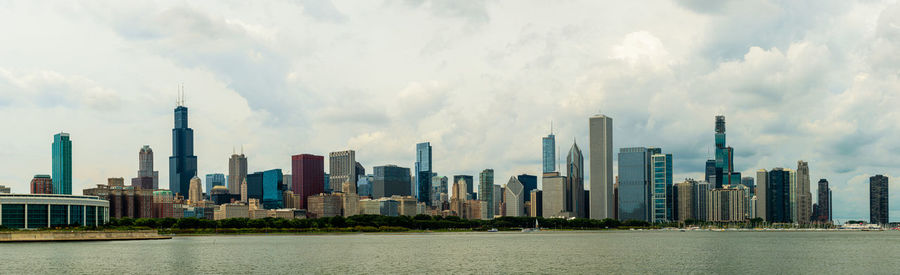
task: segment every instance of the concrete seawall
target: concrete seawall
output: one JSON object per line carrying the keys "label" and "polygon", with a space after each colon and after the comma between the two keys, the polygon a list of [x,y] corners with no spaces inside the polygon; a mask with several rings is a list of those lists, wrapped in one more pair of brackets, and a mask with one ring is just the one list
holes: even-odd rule
{"label": "concrete seawall", "polygon": [[138,231],[16,231],[0,232],[0,243],[5,242],[49,242],[72,241],[102,241],[125,240],[142,240],[171,239],[171,236],[160,236],[156,230],[142,230]]}

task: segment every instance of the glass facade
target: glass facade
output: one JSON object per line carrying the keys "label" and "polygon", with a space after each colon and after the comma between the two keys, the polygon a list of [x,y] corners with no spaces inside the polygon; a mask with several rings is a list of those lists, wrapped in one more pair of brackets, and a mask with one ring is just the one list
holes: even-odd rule
{"label": "glass facade", "polygon": [[55,135],[52,147],[52,186],[54,194],[72,194],[72,147],[70,137],[68,133],[60,133]]}
{"label": "glass facade", "polygon": [[494,169],[484,169],[480,174],[479,190],[478,194],[479,200],[486,202],[487,207],[483,207],[481,210],[483,214],[481,219],[492,219],[494,216],[494,209],[493,205],[495,204],[494,199],[493,193],[494,177]]}
{"label": "glass facade", "polygon": [[211,198],[211,191],[213,187],[218,186],[225,186],[225,175],[220,173],[215,173],[217,174],[208,174],[205,176],[206,180],[205,187],[206,187],[205,192],[207,198]]}
{"label": "glass facade", "polygon": [[419,202],[431,203],[431,198],[430,194],[431,190],[432,166],[432,147],[429,142],[416,144],[416,161],[415,165],[416,179],[416,195]]}
{"label": "glass facade", "polygon": [[48,226],[48,205],[44,204],[29,204],[27,207],[27,222],[28,228],[40,228]]}
{"label": "glass facade", "polygon": [[411,196],[410,179],[410,168],[400,167],[393,165],[387,165],[374,167],[374,181],[372,187],[372,195],[373,199],[384,197],[390,197],[394,195],[407,196]]}
{"label": "glass facade", "polygon": [[673,185],[672,158],[672,154],[656,154],[651,156],[652,172],[653,197],[652,204],[652,210],[653,222],[665,222],[672,221],[673,214],[674,198],[672,194]]}
{"label": "glass facade", "polygon": [[256,199],[262,202],[263,200],[263,172],[257,172],[252,174],[248,174],[246,178],[247,188],[247,199]]}
{"label": "glass facade", "polygon": [[262,204],[265,209],[279,209],[283,207],[283,198],[282,191],[284,190],[283,183],[283,174],[281,169],[271,169],[263,172],[263,187]]}
{"label": "glass facade", "polygon": [[69,208],[69,224],[72,225],[76,225],[80,226],[85,224],[84,221],[84,206],[78,205],[71,205]]}
{"label": "glass facade", "polygon": [[532,175],[523,174],[516,176],[517,179],[523,186],[524,201],[530,201],[530,195],[531,191],[537,189],[537,177]]}
{"label": "glass facade", "polygon": [[68,205],[50,205],[50,227],[60,227],[68,225]]}
{"label": "glass facade", "polygon": [[10,228],[19,228],[17,229],[25,228],[25,204],[3,204],[1,210],[2,208],[2,219],[0,222],[4,226]]}
{"label": "glass facade", "polygon": [[85,222],[85,226],[97,226],[97,207],[93,206],[85,206],[86,214]]}
{"label": "glass facade", "polygon": [[174,193],[187,197],[189,193],[189,183],[191,179],[197,175],[197,158],[194,154],[193,149],[193,130],[188,127],[188,108],[179,105],[175,110],[175,126],[172,131],[173,154],[169,159],[169,171],[170,175],[169,184],[169,189]]}
{"label": "glass facade", "polygon": [[648,148],[640,147],[634,147],[632,148],[621,148],[618,157],[618,172],[619,178],[618,197],[618,218],[622,221],[630,220],[651,221],[649,214],[649,196],[650,198],[649,173],[650,162]]}
{"label": "glass facade", "polygon": [[555,137],[552,133],[547,136],[542,138],[542,153],[543,173],[553,172],[556,171],[556,154],[555,141]]}

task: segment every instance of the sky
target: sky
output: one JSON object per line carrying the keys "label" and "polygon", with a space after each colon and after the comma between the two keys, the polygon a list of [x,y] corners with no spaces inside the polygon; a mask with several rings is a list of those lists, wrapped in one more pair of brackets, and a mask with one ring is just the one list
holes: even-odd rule
{"label": "sky", "polygon": [[[140,147],[152,146],[161,186],[167,186],[173,115],[178,87],[183,84],[200,174],[227,173],[227,158],[242,146],[251,172],[279,168],[290,174],[290,155],[305,153],[322,155],[352,148],[366,169],[385,164],[414,167],[416,142],[432,142],[435,172],[441,175],[470,174],[493,167],[497,184],[505,184],[511,175],[541,173],[541,137],[549,134],[551,121],[562,157],[576,141],[588,160],[588,117],[599,112],[613,118],[613,147],[654,146],[674,155],[675,181],[703,178],[705,160],[712,157],[715,114],[726,115],[729,146],[735,147],[735,169],[751,176],[760,168],[796,168],[798,160],[809,161],[813,196],[818,179],[827,178],[833,188],[834,216],[839,219],[868,219],[868,177],[877,174],[900,175],[900,21],[900,4],[890,1],[864,0],[728,1],[724,0],[630,1],[455,1],[449,0],[323,1],[18,1],[0,0],[0,115],[4,129],[0,143],[0,184],[25,194],[34,174],[51,174],[51,137],[62,130],[71,134],[73,149],[73,189],[76,194],[111,177],[135,178]],[[890,202],[893,221],[900,219],[900,199]],[[892,181],[890,197],[900,198],[900,185]]]}

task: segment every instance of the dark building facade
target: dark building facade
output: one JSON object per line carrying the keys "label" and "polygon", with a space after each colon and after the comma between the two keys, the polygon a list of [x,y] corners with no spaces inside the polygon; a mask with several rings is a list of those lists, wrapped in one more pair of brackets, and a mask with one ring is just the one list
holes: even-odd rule
{"label": "dark building facade", "polygon": [[432,147],[429,142],[416,144],[416,161],[415,165],[416,179],[416,197],[418,198],[418,202],[423,202],[429,205],[431,204],[431,198],[430,194],[432,189],[431,184],[433,174],[432,167]]}
{"label": "dark building facade", "polygon": [[152,190],[148,189],[118,188],[100,184],[96,188],[84,189],[83,194],[87,196],[96,196],[104,200],[109,201],[109,217],[114,218],[121,218],[125,217],[134,218],[152,218],[153,201]]}
{"label": "dark building facade", "polygon": [[832,193],[827,180],[825,179],[821,179],[818,183],[817,200],[815,212],[814,216],[811,220],[822,223],[830,223],[832,220],[832,204],[831,199]]}
{"label": "dark building facade", "polygon": [[193,177],[197,176],[197,158],[194,154],[193,149],[193,130],[188,127],[188,108],[183,106],[183,102],[179,102],[179,106],[176,107],[174,113],[174,127],[172,131],[173,152],[169,160],[169,171],[170,175],[169,180],[170,190],[177,195],[186,197],[189,191],[190,181]]}
{"label": "dark building facade", "polygon": [[247,199],[256,199],[262,202],[263,200],[263,176],[264,176],[263,172],[255,172],[257,173],[248,174],[246,178],[247,192]]}
{"label": "dark building facade", "polygon": [[531,191],[537,189],[537,177],[533,175],[522,174],[517,176],[517,179],[522,183],[524,188],[523,193],[526,194],[525,199],[525,201],[530,201],[530,195]]}
{"label": "dark building facade", "polygon": [[777,223],[792,223],[790,196],[791,192],[790,185],[790,171],[780,168],[776,168],[768,172],[767,177],[767,188],[765,188],[766,196],[766,208],[767,213],[768,222]]}
{"label": "dark building facade", "polygon": [[404,196],[411,196],[410,168],[400,167],[393,165],[386,165],[384,166],[378,166],[374,167],[375,178],[372,189],[372,198],[375,199],[385,197],[390,197],[395,195]]}
{"label": "dark building facade", "polygon": [[300,206],[304,209],[308,209],[308,197],[325,192],[325,185],[326,175],[324,172],[324,156],[313,155],[309,154],[292,155],[292,191],[299,196],[298,206]]}
{"label": "dark building facade", "polygon": [[888,186],[889,181],[888,177],[881,175],[876,175],[870,178],[870,223],[875,224],[889,224]]}
{"label": "dark building facade", "polygon": [[453,183],[455,183],[459,181],[460,180],[464,180],[466,184],[466,191],[469,196],[470,196],[470,199],[475,199],[473,198],[474,194],[474,180],[473,176],[467,175],[454,175],[453,178]]}

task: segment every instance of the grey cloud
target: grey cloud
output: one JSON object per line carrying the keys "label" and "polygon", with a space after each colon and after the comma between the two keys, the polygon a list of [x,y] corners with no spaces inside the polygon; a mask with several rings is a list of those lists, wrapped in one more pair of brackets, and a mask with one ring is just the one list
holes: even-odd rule
{"label": "grey cloud", "polygon": [[348,17],[337,9],[332,1],[328,0],[297,0],[304,10],[304,14],[321,21],[332,23],[342,23],[347,21]]}

